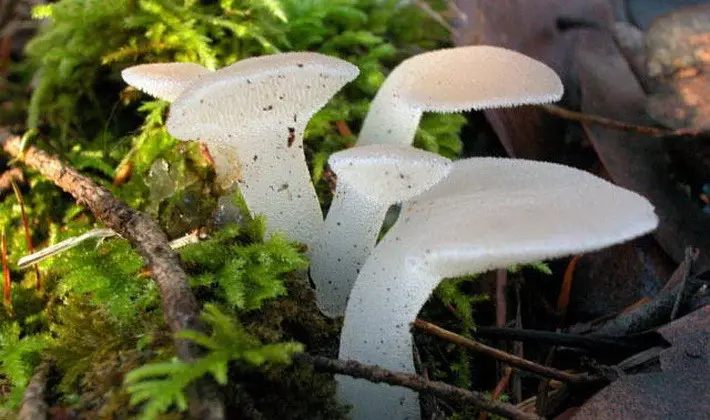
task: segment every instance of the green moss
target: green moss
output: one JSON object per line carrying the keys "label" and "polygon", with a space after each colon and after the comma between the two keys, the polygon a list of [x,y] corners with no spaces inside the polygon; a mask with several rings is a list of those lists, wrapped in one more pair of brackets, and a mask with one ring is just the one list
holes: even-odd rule
{"label": "green moss", "polygon": [[3,388],[10,389],[9,393],[4,395],[0,401],[3,407],[17,407],[22,399],[24,388],[28,383],[33,373],[34,367],[39,363],[41,351],[47,346],[49,338],[46,334],[23,335],[20,325],[16,322],[7,322],[0,327],[0,359],[2,363],[0,367],[0,384]]}

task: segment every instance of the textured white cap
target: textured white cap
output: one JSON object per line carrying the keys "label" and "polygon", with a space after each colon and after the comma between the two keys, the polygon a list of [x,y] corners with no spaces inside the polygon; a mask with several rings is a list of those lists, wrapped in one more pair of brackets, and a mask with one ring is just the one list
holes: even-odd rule
{"label": "textured white cap", "polygon": [[329,159],[329,165],[338,177],[338,183],[343,183],[375,202],[389,205],[409,199],[420,194],[438,182],[448,174],[451,167],[451,161],[439,155],[407,146],[395,145],[376,144],[347,149],[333,154]]}
{"label": "textured white cap", "polygon": [[405,101],[413,106],[436,112],[451,112],[515,106],[525,104],[549,103],[560,99],[563,93],[563,86],[559,77],[550,67],[521,53],[503,48],[488,46],[469,46],[434,51],[421,54],[404,61],[400,66],[402,70],[397,72],[398,82],[397,94]]}
{"label": "textured white cap", "polygon": [[308,119],[325,104],[345,84],[353,80],[360,73],[357,67],[341,59],[312,52],[293,52],[257,57],[243,60],[205,76],[189,87],[173,105],[167,124],[170,134],[182,139],[195,139],[209,133],[218,133],[223,136],[227,131],[240,131],[240,127],[244,127],[245,134],[259,130],[257,126],[265,124],[293,125],[297,118]]}
{"label": "textured white cap", "polygon": [[213,151],[217,150],[222,155],[215,157],[217,180],[225,187],[238,180],[240,192],[253,215],[267,216],[267,233],[280,232],[292,240],[304,243],[311,250],[322,229],[323,216],[303,152],[303,134],[309,119],[347,83],[360,73],[357,67],[341,59],[311,52],[293,52],[245,59],[232,65],[202,76],[187,88],[172,105],[167,122],[168,132],[181,140],[202,139]]}
{"label": "textured white cap", "polygon": [[479,45],[438,50],[416,55],[400,63],[389,75],[375,97],[359,135],[358,145],[384,143],[411,144],[422,114],[426,111],[441,112],[455,112],[531,104],[549,103],[560,99],[563,93],[563,85],[556,73],[546,65],[518,52],[498,47]]}
{"label": "textured white cap", "polygon": [[127,68],[122,71],[122,77],[126,83],[154,97],[171,102],[175,100],[186,88],[201,76],[210,73],[208,69],[195,63],[176,63],[169,63],[143,64]]}

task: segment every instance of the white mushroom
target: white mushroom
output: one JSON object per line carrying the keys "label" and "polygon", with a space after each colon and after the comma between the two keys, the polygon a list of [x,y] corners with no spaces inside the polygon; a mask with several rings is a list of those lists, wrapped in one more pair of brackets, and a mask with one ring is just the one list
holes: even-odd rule
{"label": "white mushroom", "polygon": [[323,233],[315,248],[311,261],[311,277],[316,287],[317,304],[323,313],[332,317],[343,316],[350,291],[362,265],[373,249],[387,211],[390,206],[418,195],[442,179],[449,172],[451,161],[438,155],[407,146],[393,145],[370,145],[343,150],[330,156],[329,165],[338,177],[336,192],[326,219]]}
{"label": "white mushroom", "polygon": [[561,98],[564,86],[554,71],[543,63],[514,51],[492,46],[468,46],[433,51],[414,56],[402,62],[390,73],[374,99],[359,134],[358,145],[383,143],[390,144],[412,144],[423,111],[450,112],[553,102]]}
{"label": "white mushroom", "polygon": [[[631,239],[653,230],[658,222],[652,206],[645,198],[585,172],[561,165],[512,159],[475,158],[454,162],[451,175],[414,200],[404,204],[401,216],[363,266],[352,291],[346,312],[340,347],[340,359],[352,359],[398,371],[414,372],[410,326],[426,301],[442,279],[503,268],[509,266],[595,250]],[[416,394],[406,389],[373,384],[362,380],[339,377],[339,396],[354,407],[353,419],[385,418],[390,420],[419,418],[419,406]]]}
{"label": "white mushroom", "polygon": [[174,62],[172,63],[166,63],[144,64],[133,66],[123,70],[121,74],[126,83],[156,98],[172,102],[191,84],[201,76],[210,73],[210,70],[196,63],[186,63]]}
{"label": "white mushroom", "polygon": [[320,233],[323,222],[322,213],[310,177],[303,150],[303,134],[308,121],[342,86],[357,77],[358,67],[339,59],[315,53],[297,52],[246,59],[212,73],[204,75],[188,87],[173,104],[167,123],[168,131],[179,139],[201,139],[208,144],[215,160],[218,179],[226,186],[236,180],[247,205],[252,213],[267,216],[268,233],[280,231],[293,240],[307,244],[311,248]]}

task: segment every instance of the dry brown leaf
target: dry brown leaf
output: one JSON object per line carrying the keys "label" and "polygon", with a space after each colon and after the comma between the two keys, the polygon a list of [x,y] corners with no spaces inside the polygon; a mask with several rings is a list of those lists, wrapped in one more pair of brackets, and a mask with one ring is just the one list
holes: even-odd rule
{"label": "dry brown leaf", "polygon": [[[587,125],[585,129],[600,159],[615,182],[647,197],[654,205],[661,221],[654,235],[662,247],[677,263],[684,260],[686,246],[700,247],[699,269],[704,270],[710,267],[710,215],[703,214],[701,209],[671,178],[672,171],[669,166],[662,140],[629,132],[621,132],[598,126]],[[597,31],[587,31],[580,44],[578,56],[582,99],[582,111],[637,124],[648,125],[652,123],[645,113],[646,96],[616,47],[610,35]]]}
{"label": "dry brown leaf", "polygon": [[710,387],[710,378],[707,374],[710,369],[710,306],[706,306],[670,324],[658,331],[673,345],[661,352],[660,357],[662,372],[641,374],[623,377],[598,393],[579,409],[574,419],[629,419],[706,418],[710,412],[710,399],[707,394]]}
{"label": "dry brown leaf", "polygon": [[651,26],[645,36],[647,59],[647,73],[649,77],[651,94],[649,98],[648,109],[649,115],[669,127],[676,129],[690,129],[701,131],[710,129],[710,61],[710,4],[684,8],[656,20]]}

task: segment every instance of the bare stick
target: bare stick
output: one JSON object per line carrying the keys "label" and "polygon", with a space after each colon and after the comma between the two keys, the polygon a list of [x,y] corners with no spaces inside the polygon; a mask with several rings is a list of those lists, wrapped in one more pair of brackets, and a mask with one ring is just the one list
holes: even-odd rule
{"label": "bare stick", "polygon": [[[19,188],[15,182],[11,180],[11,184],[17,200],[20,207],[22,221],[25,237],[26,242],[30,253],[34,253],[34,246],[31,234],[29,228],[29,221],[25,209],[23,197],[21,192]],[[42,284],[40,274],[39,266],[36,264],[34,264],[34,269],[36,277],[36,288],[39,292],[42,288]]]}
{"label": "bare stick", "polygon": [[[129,241],[143,258],[151,272],[154,280],[159,288],[164,316],[169,327],[174,334],[187,329],[204,331],[204,327],[199,318],[199,306],[189,286],[187,276],[180,266],[177,254],[170,248],[167,238],[155,221],[148,216],[131,208],[123,202],[116,198],[107,190],[81,174],[76,170],[34,146],[29,146],[22,154],[20,149],[21,139],[0,131],[0,145],[4,151],[52,181],[60,188],[73,196],[78,204],[86,206],[102,223]],[[191,410],[201,418],[224,419],[224,405],[216,394],[216,386],[208,384],[201,385],[200,396],[193,400]],[[191,362],[197,359],[201,352],[197,345],[188,340],[175,339],[176,353],[184,361]]]}
{"label": "bare stick", "polygon": [[[494,400],[498,400],[500,396],[508,385],[512,376],[513,370],[510,366],[504,368],[504,372],[501,378],[495,388],[491,394],[491,398]],[[477,419],[482,420],[488,420],[488,413],[482,412]]]}
{"label": "bare stick", "polygon": [[45,401],[45,392],[47,381],[47,375],[49,371],[49,362],[42,362],[36,369],[27,386],[23,394],[23,398],[18,416],[18,420],[43,420],[47,418],[48,405]]}
{"label": "bare stick", "polygon": [[467,404],[492,413],[514,419],[529,420],[542,420],[538,415],[524,412],[510,404],[493,400],[483,393],[461,389],[445,383],[436,381],[429,381],[418,375],[392,371],[376,366],[363,364],[350,360],[346,361],[301,353],[293,358],[312,365],[318,370],[330,372],[368,380],[375,383],[384,383],[408,388],[419,392],[431,394],[441,398],[456,401],[463,404]]}
{"label": "bare stick", "polygon": [[688,247],[685,251],[685,257],[683,269],[680,289],[674,303],[670,317],[671,321],[676,319],[680,306],[680,305],[683,300],[686,289],[686,285],[691,273],[693,262],[698,258],[699,250]]}
{"label": "bare stick", "polygon": [[483,353],[517,368],[532,372],[547,378],[551,378],[566,382],[579,383],[594,381],[596,379],[585,374],[573,374],[539,364],[503,351],[469,339],[425,321],[418,319],[412,324],[417,328],[456,344],[461,345],[477,352]]}
{"label": "bare stick", "polygon": [[23,269],[31,265],[35,265],[46,259],[75,247],[87,240],[95,238],[102,239],[117,235],[115,234],[117,233],[110,229],[97,228],[99,229],[93,229],[78,236],[70,238],[45,248],[37,252],[32,253],[19,259],[17,264],[18,268]]}
{"label": "bare stick", "polygon": [[651,126],[644,126],[615,120],[595,115],[586,114],[570,110],[554,105],[540,105],[541,108],[550,114],[564,119],[586,123],[604,126],[615,130],[633,132],[653,137],[664,137],[699,136],[707,133],[700,132],[686,129],[674,130],[659,128]]}
{"label": "bare stick", "polygon": [[7,239],[4,226],[0,232],[0,248],[1,260],[3,268],[3,303],[6,309],[9,309],[11,312],[12,307],[11,294],[11,284],[10,271],[8,261],[8,248]]}
{"label": "bare stick", "polygon": [[0,174],[0,194],[2,194],[6,191],[9,191],[12,187],[12,182],[19,183],[24,183],[24,176],[21,169],[17,168],[12,168]]}
{"label": "bare stick", "polygon": [[454,33],[454,28],[444,19],[442,15],[432,8],[428,3],[423,0],[416,0],[415,2],[418,8],[443,27],[450,33]]}
{"label": "bare stick", "polygon": [[[35,265],[44,260],[66,251],[77,246],[86,240],[95,239],[101,240],[118,235],[112,229],[97,228],[86,232],[78,236],[69,238],[31,254],[24,256],[18,260],[17,267],[23,269],[31,265]],[[199,232],[195,231],[172,241],[169,244],[172,249],[177,249],[192,244],[199,243],[200,239]]]}

